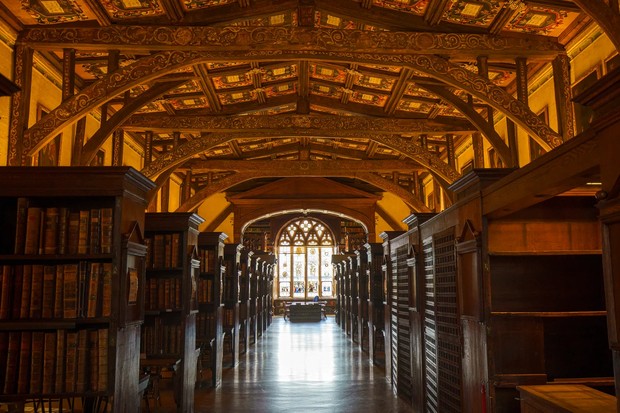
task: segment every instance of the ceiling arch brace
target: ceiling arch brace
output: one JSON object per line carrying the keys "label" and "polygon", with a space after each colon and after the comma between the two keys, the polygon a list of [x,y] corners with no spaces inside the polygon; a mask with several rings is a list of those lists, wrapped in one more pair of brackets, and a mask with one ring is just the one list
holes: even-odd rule
{"label": "ceiling arch brace", "polygon": [[464,68],[451,63],[446,59],[438,56],[428,55],[366,53],[351,51],[296,50],[292,51],[278,50],[250,50],[235,51],[204,52],[188,51],[165,51],[144,57],[129,65],[109,74],[66,100],[23,133],[23,153],[30,157],[63,129],[98,107],[135,86],[153,80],[183,67],[208,61],[230,60],[233,56],[237,59],[256,60],[275,59],[296,59],[309,58],[321,61],[349,61],[353,59],[365,63],[403,65],[421,71],[454,87],[462,89],[502,112],[538,140],[542,147],[548,150],[561,144],[562,138],[533,113],[526,104],[520,102],[500,87],[479,75]]}
{"label": "ceiling arch brace", "polygon": [[[389,147],[414,160],[440,177],[450,183],[455,181],[459,176],[456,170],[438,157],[412,140],[387,134],[366,134],[343,131],[334,131],[328,135],[324,136],[313,131],[309,131],[304,134],[299,131],[296,136],[304,136],[330,138],[353,137],[372,140]],[[146,176],[155,180],[158,187],[162,185],[176,167],[193,156],[234,139],[255,138],[257,134],[229,133],[212,133],[187,142],[169,152],[164,153],[141,171]],[[289,134],[279,135],[260,134],[261,137],[285,138],[292,136]]]}
{"label": "ceiling arch brace", "polygon": [[485,119],[470,105],[451,92],[445,87],[437,85],[426,84],[422,82],[416,82],[416,85],[434,94],[455,107],[486,137],[489,142],[496,150],[498,154],[507,166],[513,166],[515,162],[509,148],[490,123]]}
{"label": "ceiling arch brace", "polygon": [[88,165],[95,155],[97,151],[105,142],[118,126],[131,116],[136,111],[149,102],[157,98],[161,95],[174,88],[183,84],[187,80],[176,80],[178,81],[164,82],[160,83],[150,88],[130,101],[126,104],[100,127],[90,139],[84,144],[80,161],[80,165]]}
{"label": "ceiling arch brace", "polygon": [[[271,171],[267,171],[247,173],[249,172],[240,172],[229,175],[205,187],[198,191],[190,198],[183,203],[176,211],[179,212],[188,212],[196,210],[202,202],[212,195],[222,192],[235,185],[252,179],[272,176]],[[411,193],[391,181],[371,173],[354,173],[352,174],[342,173],[342,177],[356,178],[374,185],[388,192],[392,192],[399,197],[416,212],[431,212],[425,204],[424,204]],[[298,173],[300,171],[293,171],[286,176],[306,176],[306,174]]]}
{"label": "ceiling arch brace", "polygon": [[613,43],[616,49],[620,51],[620,32],[617,27],[620,27],[620,13],[617,8],[615,10],[608,4],[602,0],[572,0],[576,4],[598,24]]}

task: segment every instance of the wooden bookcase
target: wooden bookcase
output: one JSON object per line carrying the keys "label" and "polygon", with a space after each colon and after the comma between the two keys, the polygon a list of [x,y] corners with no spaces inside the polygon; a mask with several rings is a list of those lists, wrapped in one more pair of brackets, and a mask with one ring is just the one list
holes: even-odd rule
{"label": "wooden bookcase", "polygon": [[226,270],[224,274],[224,292],[223,297],[224,309],[223,326],[225,343],[230,352],[231,360],[231,366],[235,366],[239,363],[240,341],[240,283],[241,279],[240,274],[241,270],[240,263],[242,245],[238,244],[226,244],[224,247],[224,260]]}
{"label": "wooden bookcase", "polygon": [[381,354],[383,354],[384,318],[382,292],[383,294],[382,274],[381,267],[383,255],[383,246],[379,243],[368,243],[364,245],[367,258],[366,270],[369,296],[368,301],[368,349],[370,362],[374,364],[385,364],[383,358],[377,358],[377,349],[382,349]]}
{"label": "wooden bookcase", "polygon": [[239,277],[239,315],[240,331],[240,353],[245,353],[248,351],[250,344],[251,325],[250,308],[250,282],[249,263],[248,259],[249,249],[240,244],[237,248],[238,253]]}
{"label": "wooden bookcase", "polygon": [[155,185],[134,169],[125,167],[4,167],[0,171],[0,213],[3,225],[3,234],[0,240],[0,255],[2,282],[0,305],[0,401],[24,402],[29,401],[52,403],[57,406],[73,403],[85,411],[94,411],[104,402],[114,411],[139,411],[140,329],[143,319],[144,279],[146,249],[142,235],[147,194]]}
{"label": "wooden bookcase", "polygon": [[201,349],[201,368],[211,371],[210,380],[213,387],[220,386],[222,379],[223,355],[223,310],[224,278],[226,271],[224,260],[224,241],[228,238],[227,234],[220,232],[201,232],[198,236],[198,253],[201,259],[200,272],[198,282],[199,297],[198,304],[199,311],[198,316],[197,341]]}
{"label": "wooden bookcase", "polygon": [[198,286],[197,281],[200,262],[197,252],[198,226],[205,220],[193,213],[147,213],[145,220],[145,235],[149,248],[146,276],[145,321],[142,330],[142,354],[146,357],[142,362],[144,367],[154,366],[161,367],[164,360],[168,366],[175,366],[179,360],[179,368],[173,375],[175,401],[179,413],[194,412],[194,391],[196,380],[197,364],[196,323]]}

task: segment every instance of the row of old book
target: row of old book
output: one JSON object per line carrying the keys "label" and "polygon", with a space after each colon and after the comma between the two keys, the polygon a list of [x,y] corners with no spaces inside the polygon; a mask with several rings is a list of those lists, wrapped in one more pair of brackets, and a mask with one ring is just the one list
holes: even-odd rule
{"label": "row of old book", "polygon": [[178,268],[182,266],[181,255],[180,257],[181,250],[180,245],[181,237],[181,233],[168,233],[162,234],[160,233],[146,238],[144,243],[148,246],[146,261],[146,265],[148,269],[167,269]]}
{"label": "row of old book", "polygon": [[213,279],[209,279],[199,278],[197,285],[197,299],[198,303],[213,303],[215,298],[214,281]]}
{"label": "row of old book", "polygon": [[113,208],[96,208],[76,210],[69,207],[48,207],[28,206],[28,198],[18,198],[17,203],[17,210],[15,244],[14,254],[108,254],[112,252],[113,240]]}
{"label": "row of old book", "polygon": [[53,265],[33,264],[2,265],[0,289],[0,320],[41,320],[109,317],[111,313],[112,287],[112,264],[107,262],[82,262]]}
{"label": "row of old book", "polygon": [[198,338],[211,337],[211,338],[215,337],[216,321],[216,316],[215,312],[203,313],[205,312],[199,312],[196,316],[196,336],[198,340]]}
{"label": "row of old book", "polygon": [[140,352],[146,354],[147,357],[156,356],[165,356],[182,354],[184,350],[184,326],[178,324],[168,324],[160,316],[154,320],[153,324],[146,324],[142,325],[141,348]]}
{"label": "row of old book", "polygon": [[213,273],[215,268],[216,260],[217,260],[216,251],[212,249],[200,249],[199,251],[200,269],[201,273]]}
{"label": "row of old book", "polygon": [[4,394],[52,394],[98,392],[106,392],[108,385],[108,329],[103,329],[76,330],[20,331],[0,332],[0,388]]}
{"label": "row of old book", "polygon": [[151,278],[146,282],[145,301],[145,310],[157,311],[181,309],[183,307],[182,296],[182,280],[177,278]]}

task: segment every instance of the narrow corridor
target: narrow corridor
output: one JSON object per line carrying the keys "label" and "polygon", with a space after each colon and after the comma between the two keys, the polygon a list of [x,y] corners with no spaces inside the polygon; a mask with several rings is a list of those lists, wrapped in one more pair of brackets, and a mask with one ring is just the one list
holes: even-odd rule
{"label": "narrow corridor", "polygon": [[225,368],[222,386],[218,388],[196,389],[196,413],[216,412],[229,413],[254,412],[265,413],[296,412],[328,413],[369,412],[413,412],[408,405],[394,396],[384,376],[384,371],[370,364],[367,353],[362,352],[357,345],[351,341],[335,322],[333,316],[319,323],[292,323],[275,316],[273,323],[247,354],[242,355],[240,363],[235,369]]}

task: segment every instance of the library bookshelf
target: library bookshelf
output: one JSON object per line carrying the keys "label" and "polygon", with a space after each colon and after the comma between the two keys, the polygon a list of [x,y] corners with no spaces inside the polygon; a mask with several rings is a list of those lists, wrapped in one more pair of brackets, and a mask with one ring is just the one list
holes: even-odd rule
{"label": "library bookshelf", "polygon": [[229,236],[222,232],[201,232],[198,236],[198,253],[200,257],[200,271],[198,281],[198,311],[197,343],[201,349],[201,367],[205,370],[204,377],[209,373],[212,387],[220,386],[222,379],[223,357],[223,308],[224,280],[226,269],[224,258],[224,242]]}
{"label": "library bookshelf", "polygon": [[194,412],[194,393],[199,353],[196,344],[196,315],[198,311],[198,287],[197,280],[200,263],[197,251],[198,227],[204,220],[195,213],[147,213],[145,219],[145,237],[149,246],[146,275],[145,321],[142,330],[142,365],[157,372],[164,366],[179,366],[176,371],[170,372],[173,378],[174,388],[174,397],[177,407],[177,413]]}
{"label": "library bookshelf", "polygon": [[0,167],[0,214],[5,229],[0,240],[1,285],[0,302],[0,379],[0,401],[21,404],[31,402],[57,406],[77,406],[84,411],[95,411],[106,407],[115,412],[138,411],[140,406],[139,365],[140,327],[143,321],[144,279],[146,248],[142,235],[147,194],[155,185],[131,167]]}

